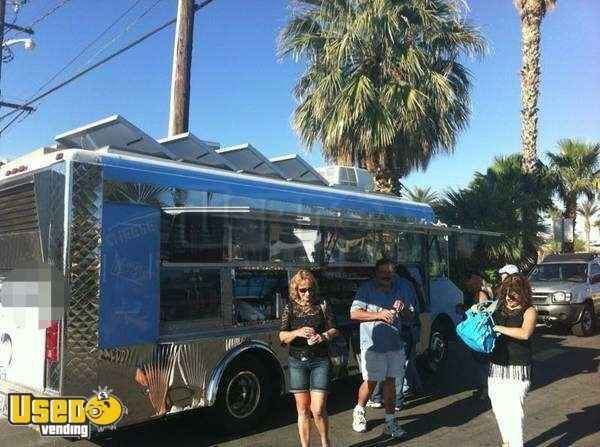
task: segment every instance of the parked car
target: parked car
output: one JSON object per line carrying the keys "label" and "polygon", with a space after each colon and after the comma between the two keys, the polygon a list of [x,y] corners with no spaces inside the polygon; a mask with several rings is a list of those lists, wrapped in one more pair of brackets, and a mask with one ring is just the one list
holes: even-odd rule
{"label": "parked car", "polygon": [[547,256],[542,262],[535,266],[529,275],[533,293],[533,303],[538,311],[538,321],[550,327],[558,325],[570,326],[572,331],[576,336],[585,337],[593,334],[596,326],[597,316],[600,312],[600,259],[593,253],[573,253]]}

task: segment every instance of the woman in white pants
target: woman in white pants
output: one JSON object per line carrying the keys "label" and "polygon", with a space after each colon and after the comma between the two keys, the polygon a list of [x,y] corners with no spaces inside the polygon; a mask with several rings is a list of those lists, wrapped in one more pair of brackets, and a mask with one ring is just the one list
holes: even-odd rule
{"label": "woman in white pants", "polygon": [[503,447],[523,447],[523,437],[524,401],[530,386],[532,351],[530,338],[534,331],[537,318],[537,312],[531,301],[531,288],[526,277],[518,273],[509,276],[503,281],[497,294],[499,299],[497,308],[493,315],[495,325],[493,329],[500,334],[490,358],[490,364],[488,376],[488,392],[503,441]]}

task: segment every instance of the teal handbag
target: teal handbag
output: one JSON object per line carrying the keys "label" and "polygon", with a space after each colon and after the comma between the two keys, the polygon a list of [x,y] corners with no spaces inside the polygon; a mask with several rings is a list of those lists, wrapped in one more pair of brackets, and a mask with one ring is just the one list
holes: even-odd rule
{"label": "teal handbag", "polygon": [[457,325],[456,332],[466,345],[473,350],[481,353],[488,354],[493,351],[498,334],[492,329],[495,324],[493,320],[492,315],[496,308],[497,301],[486,301],[478,304],[476,312],[469,308],[466,312],[466,319],[461,322]]}

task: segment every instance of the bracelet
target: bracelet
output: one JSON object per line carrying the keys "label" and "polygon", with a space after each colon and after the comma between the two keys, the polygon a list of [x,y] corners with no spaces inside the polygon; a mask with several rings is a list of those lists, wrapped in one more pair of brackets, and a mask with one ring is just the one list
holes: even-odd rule
{"label": "bracelet", "polygon": [[327,332],[323,332],[321,335],[324,340],[329,341],[330,337],[328,333]]}

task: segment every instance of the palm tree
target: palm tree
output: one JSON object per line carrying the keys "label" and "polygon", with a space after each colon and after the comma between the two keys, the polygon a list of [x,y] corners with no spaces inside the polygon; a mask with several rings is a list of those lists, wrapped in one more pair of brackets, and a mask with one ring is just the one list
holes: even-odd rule
{"label": "palm tree", "polygon": [[521,112],[522,128],[521,136],[523,155],[523,173],[528,174],[534,174],[536,170],[537,158],[536,142],[537,138],[537,106],[539,93],[540,73],[540,55],[541,23],[547,11],[552,10],[558,0],[513,0],[518,11],[521,23],[523,66],[521,72],[522,108]]}
{"label": "palm tree", "polygon": [[437,192],[431,190],[430,187],[423,188],[415,187],[411,190],[407,190],[407,195],[409,199],[415,202],[424,203],[431,205],[436,204],[439,198],[439,196]]}
{"label": "palm tree", "polygon": [[[544,242],[540,236],[545,229],[539,212],[548,210],[552,205],[553,182],[547,168],[540,163],[538,167],[539,186],[535,191],[535,196],[524,195],[521,188],[523,174],[521,170],[522,157],[519,153],[508,157],[498,157],[485,173],[476,173],[474,179],[467,188],[448,191],[435,207],[436,213],[444,223],[494,231],[504,234],[499,238],[480,240],[476,261],[480,263],[477,267],[482,270],[490,266],[511,263],[520,265],[526,269],[537,261],[537,250]],[[531,209],[536,218],[533,225],[524,219],[522,209]]]}
{"label": "palm tree", "polygon": [[[585,194],[592,198],[594,191],[594,180],[600,164],[600,144],[591,145],[578,140],[568,139],[559,140],[559,154],[548,152],[547,155],[556,179],[556,190],[564,206],[563,218],[573,219],[573,228],[575,228],[577,211],[577,201],[580,196]],[[563,250],[567,252],[573,252],[573,243],[565,243]]]}
{"label": "palm tree", "polygon": [[470,111],[470,73],[460,61],[463,56],[482,55],[486,47],[483,37],[478,30],[464,21],[461,0],[295,0],[296,7],[290,20],[280,34],[279,49],[282,56],[292,56],[307,62],[307,68],[296,84],[295,91],[299,104],[294,113],[293,125],[308,150],[320,142],[325,161],[363,167],[374,173],[378,191],[399,192],[399,178],[412,170],[425,168],[436,153],[453,151],[458,133],[466,127]]}
{"label": "palm tree", "polygon": [[589,200],[589,199],[580,205],[577,210],[577,213],[583,217],[584,221],[584,226],[585,248],[588,253],[591,249],[590,244],[591,219],[599,210],[600,212],[600,207],[596,204],[594,200]]}

